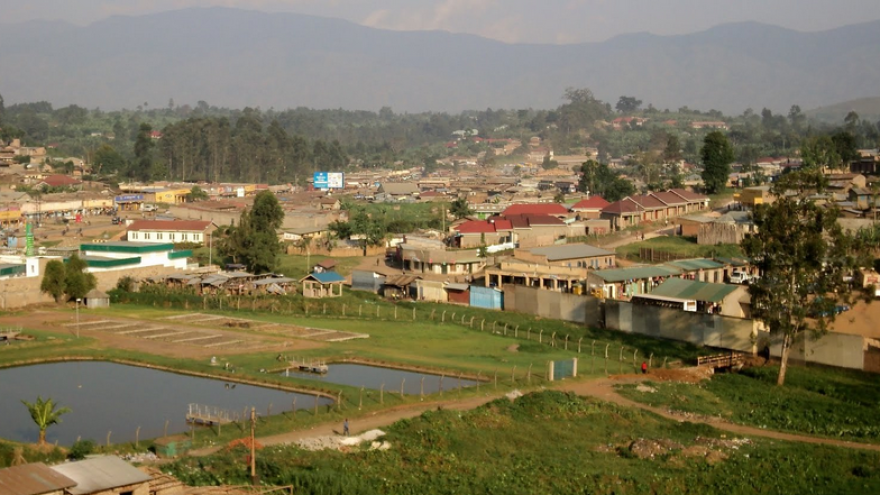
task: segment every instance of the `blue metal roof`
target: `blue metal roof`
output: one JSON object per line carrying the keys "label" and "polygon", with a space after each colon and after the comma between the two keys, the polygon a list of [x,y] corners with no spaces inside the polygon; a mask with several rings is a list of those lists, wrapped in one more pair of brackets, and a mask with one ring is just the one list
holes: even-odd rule
{"label": "blue metal roof", "polygon": [[305,278],[311,277],[323,284],[342,282],[344,282],[345,278],[335,272],[330,272],[316,273],[312,273]]}

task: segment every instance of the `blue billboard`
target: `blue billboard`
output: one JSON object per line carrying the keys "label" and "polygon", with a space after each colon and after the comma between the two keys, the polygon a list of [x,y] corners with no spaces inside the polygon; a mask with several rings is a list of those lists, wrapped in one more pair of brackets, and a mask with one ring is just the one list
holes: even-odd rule
{"label": "blue billboard", "polygon": [[313,184],[315,189],[323,190],[334,189],[344,189],[344,173],[338,172],[315,172],[313,175]]}

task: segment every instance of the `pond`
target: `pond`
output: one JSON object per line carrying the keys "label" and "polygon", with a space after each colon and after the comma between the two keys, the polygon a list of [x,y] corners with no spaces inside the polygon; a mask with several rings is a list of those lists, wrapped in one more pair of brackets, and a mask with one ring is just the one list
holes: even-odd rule
{"label": "pond", "polygon": [[[165,422],[168,421],[168,434],[189,431],[185,418],[190,402],[232,410],[241,415],[245,408],[255,407],[258,414],[267,415],[272,403],[272,414],[290,411],[295,397],[298,410],[314,408],[314,396],[260,387],[105,362],[69,362],[0,369],[0,438],[26,442],[37,442],[38,430],[22,401],[34,402],[38,396],[52,399],[57,405],[69,407],[73,411],[61,416],[61,423],[47,428],[47,442],[70,446],[79,438],[92,440],[100,444],[105,443],[109,431],[111,444],[133,440],[140,425],[139,439],[157,438],[164,434]],[[332,400],[320,398],[319,405],[331,404]]]}
{"label": "pond", "polygon": [[281,373],[293,377],[310,379],[332,383],[378,390],[384,385],[384,391],[400,391],[402,382],[404,387],[404,393],[408,395],[417,395],[421,393],[423,385],[425,394],[432,394],[442,389],[447,391],[460,387],[469,387],[478,384],[473,380],[463,379],[459,380],[457,376],[447,375],[443,376],[439,375],[366,365],[356,364],[328,364],[328,373],[322,374],[309,373],[290,370]]}

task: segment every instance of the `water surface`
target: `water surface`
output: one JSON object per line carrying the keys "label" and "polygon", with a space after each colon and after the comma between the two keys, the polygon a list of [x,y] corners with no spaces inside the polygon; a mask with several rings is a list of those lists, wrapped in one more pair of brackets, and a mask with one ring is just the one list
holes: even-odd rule
{"label": "water surface", "polygon": [[[190,402],[220,407],[241,413],[246,408],[255,407],[259,415],[266,415],[272,403],[272,414],[290,411],[295,397],[298,410],[314,408],[314,396],[234,383],[106,362],[69,362],[0,369],[0,437],[23,442],[37,442],[38,431],[21,399],[33,403],[38,396],[53,399],[57,404],[71,408],[72,412],[61,416],[62,423],[51,426],[47,431],[47,441],[69,446],[79,438],[90,439],[103,445],[109,430],[111,443],[135,440],[136,429],[140,426],[140,439],[155,438],[163,435],[166,419],[169,434],[190,431],[184,419]],[[331,404],[330,399],[320,398],[319,405]]]}

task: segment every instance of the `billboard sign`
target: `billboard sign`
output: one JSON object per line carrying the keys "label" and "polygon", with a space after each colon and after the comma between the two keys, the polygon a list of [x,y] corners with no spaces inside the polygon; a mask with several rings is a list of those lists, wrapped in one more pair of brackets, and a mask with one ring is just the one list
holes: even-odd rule
{"label": "billboard sign", "polygon": [[118,203],[141,202],[145,201],[144,200],[144,194],[127,194],[125,195],[120,195],[115,197],[115,202]]}
{"label": "billboard sign", "polygon": [[338,172],[315,172],[313,176],[313,182],[314,188],[319,190],[336,189],[344,189],[344,173]]}

